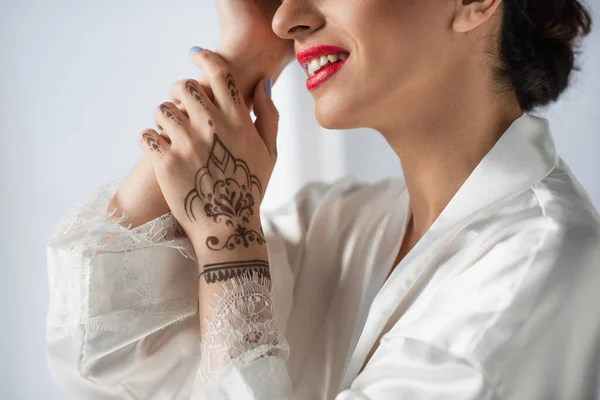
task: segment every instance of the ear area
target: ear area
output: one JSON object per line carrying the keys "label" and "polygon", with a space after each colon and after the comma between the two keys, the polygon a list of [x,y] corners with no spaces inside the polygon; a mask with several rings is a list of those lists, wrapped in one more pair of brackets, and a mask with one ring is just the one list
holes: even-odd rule
{"label": "ear area", "polygon": [[456,10],[452,24],[452,29],[458,33],[464,33],[473,30],[488,20],[496,11],[500,5],[502,0],[456,0]]}

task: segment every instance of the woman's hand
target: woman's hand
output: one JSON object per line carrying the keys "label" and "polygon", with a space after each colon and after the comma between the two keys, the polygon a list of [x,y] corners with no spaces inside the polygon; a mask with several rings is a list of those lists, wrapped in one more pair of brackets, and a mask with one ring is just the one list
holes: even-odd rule
{"label": "woman's hand", "polygon": [[278,112],[266,91],[264,81],[259,82],[254,91],[256,122],[252,122],[247,106],[242,99],[235,79],[225,61],[214,52],[203,50],[194,55],[198,64],[206,74],[214,95],[214,101],[210,100],[198,82],[192,79],[180,80],[172,86],[171,96],[185,108],[186,114],[180,111],[173,103],[165,102],[156,109],[155,119],[158,126],[166,134],[167,138],[150,129],[141,133],[140,142],[145,152],[149,153],[159,186],[173,214],[195,246],[205,246],[214,251],[232,250],[238,246],[248,247],[253,242],[263,244],[259,209],[276,161],[276,143]]}
{"label": "woman's hand", "polygon": [[[248,106],[251,108],[255,85],[265,77],[270,77],[274,83],[286,65],[294,58],[293,41],[283,40],[276,36],[271,27],[273,16],[280,4],[280,0],[216,0],[221,28],[221,42],[216,51],[230,66],[232,73],[237,79],[238,89]],[[148,155],[145,155],[111,200],[106,212],[111,212],[116,209],[115,220],[123,213],[129,217],[121,224],[135,228],[170,211],[155,177],[154,171]],[[204,74],[197,79],[212,99],[212,92]],[[179,106],[183,113],[188,113],[183,106]],[[192,54],[192,61],[198,59]]]}
{"label": "woman's hand", "polygon": [[272,30],[272,22],[274,15],[281,3],[280,0],[216,0],[221,30],[221,41],[216,51],[228,64],[237,78],[246,103],[250,106],[252,100],[251,93],[256,82],[265,77],[270,77],[275,83],[283,70],[295,57],[293,41],[279,38]]}
{"label": "woman's hand", "polygon": [[272,29],[272,20],[277,10],[281,4],[281,0],[216,0],[221,30],[221,42],[219,46],[219,54],[238,56],[243,55],[256,61],[261,59],[266,65],[279,64],[283,62],[288,63],[294,59],[294,40],[285,40],[278,37]]}

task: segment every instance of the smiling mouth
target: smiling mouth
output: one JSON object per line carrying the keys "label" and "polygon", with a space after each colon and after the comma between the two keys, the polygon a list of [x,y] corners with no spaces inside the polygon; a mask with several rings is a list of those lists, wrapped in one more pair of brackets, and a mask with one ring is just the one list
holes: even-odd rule
{"label": "smiling mouth", "polygon": [[341,52],[338,54],[334,54],[324,55],[317,57],[312,58],[311,60],[302,65],[308,77],[313,77],[319,72],[328,66],[334,64],[339,63],[343,63],[349,56],[349,52]]}
{"label": "smiling mouth", "polygon": [[327,64],[316,72],[315,75],[308,77],[306,82],[306,86],[309,91],[312,91],[327,81],[340,70],[347,60],[343,60],[338,62]]}

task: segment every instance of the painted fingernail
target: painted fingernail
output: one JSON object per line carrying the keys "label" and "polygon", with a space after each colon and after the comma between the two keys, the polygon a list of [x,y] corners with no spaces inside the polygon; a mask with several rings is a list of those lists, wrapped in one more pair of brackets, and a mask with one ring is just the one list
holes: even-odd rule
{"label": "painted fingernail", "polygon": [[189,52],[190,54],[194,54],[199,52],[204,49],[198,46],[194,46],[190,48]]}
{"label": "painted fingernail", "polygon": [[271,94],[272,82],[271,78],[267,78],[264,83],[265,90],[269,98],[271,98]]}

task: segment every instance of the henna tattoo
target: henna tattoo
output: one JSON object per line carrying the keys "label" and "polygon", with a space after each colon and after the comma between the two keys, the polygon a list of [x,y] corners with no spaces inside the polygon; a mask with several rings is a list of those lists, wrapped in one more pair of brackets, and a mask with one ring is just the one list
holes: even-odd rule
{"label": "henna tattoo", "polygon": [[235,104],[240,104],[239,95],[235,81],[232,75],[229,73],[226,77],[226,82],[232,98]]}
{"label": "henna tattoo", "polygon": [[252,275],[253,273],[257,273],[259,277],[264,277],[271,279],[269,267],[269,263],[262,260],[247,260],[249,261],[226,262],[204,265],[203,272],[199,274],[199,277],[205,274],[205,279],[206,283],[213,283],[226,281],[235,277],[240,277],[243,275]]}
{"label": "henna tattoo", "polygon": [[160,153],[161,153],[161,149],[160,146],[152,134],[148,132],[144,132],[142,135],[143,140],[144,140],[151,151],[156,151]]}
{"label": "henna tattoo", "polygon": [[230,236],[222,247],[216,247],[219,243],[219,239],[214,236],[207,237],[206,244],[208,248],[215,251],[219,251],[225,249],[233,250],[237,245],[242,244],[247,248],[249,247],[250,243],[256,241],[257,245],[262,245],[264,243],[264,239],[254,230],[248,230],[244,227],[238,224],[237,228],[235,230],[236,233]]}
{"label": "henna tattoo", "polygon": [[249,230],[243,226],[250,222],[250,217],[254,215],[255,197],[262,198],[263,194],[263,189],[257,177],[250,173],[247,163],[240,159],[236,159],[233,154],[223,145],[216,132],[213,136],[213,144],[207,164],[197,172],[194,181],[196,186],[185,196],[184,207],[189,220],[197,220],[192,208],[194,201],[198,198],[202,203],[206,216],[213,219],[214,223],[222,223],[234,229],[234,233],[220,246],[220,240],[214,236],[207,237],[206,246],[215,251],[226,249],[233,250],[237,245],[243,244],[247,249],[252,241],[260,245],[265,244],[264,236],[253,230]]}
{"label": "henna tattoo", "polygon": [[198,89],[193,81],[188,80],[185,84],[187,90],[190,95],[199,103],[203,106],[206,107],[204,103],[201,95]]}
{"label": "henna tattoo", "polygon": [[178,115],[170,109],[170,104],[168,103],[164,103],[159,106],[160,111],[164,114],[163,115],[182,126],[183,123],[183,119]]}

